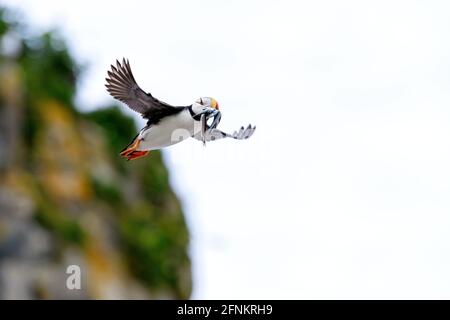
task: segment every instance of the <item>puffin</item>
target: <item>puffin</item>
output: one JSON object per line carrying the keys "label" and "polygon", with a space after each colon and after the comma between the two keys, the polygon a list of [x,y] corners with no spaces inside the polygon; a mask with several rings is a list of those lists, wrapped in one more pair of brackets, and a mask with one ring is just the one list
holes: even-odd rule
{"label": "puffin", "polygon": [[119,154],[129,161],[148,155],[150,151],[161,149],[192,138],[202,141],[204,145],[208,142],[226,138],[240,140],[247,139],[252,136],[256,128],[250,124],[245,128],[243,127],[231,134],[221,131],[217,127],[221,119],[221,113],[218,102],[213,97],[202,97],[195,100],[192,104],[184,106],[173,106],[154,97],[140,88],[133,75],[128,59],[123,58],[122,64],[116,59],[116,66],[111,65],[111,69],[107,71],[108,76],[105,85],[108,92],[112,97],[124,103],[132,110],[141,114],[143,118],[147,120],[146,124],[126,147]]}

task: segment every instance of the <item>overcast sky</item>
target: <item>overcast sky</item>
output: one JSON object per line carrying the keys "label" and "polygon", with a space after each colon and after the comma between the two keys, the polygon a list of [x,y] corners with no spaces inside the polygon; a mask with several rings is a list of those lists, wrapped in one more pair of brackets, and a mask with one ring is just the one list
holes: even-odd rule
{"label": "overcast sky", "polygon": [[138,82],[144,90],[169,103],[185,105],[204,95],[218,99],[222,112],[221,130],[232,131],[250,123],[258,126],[254,136],[248,141],[218,141],[205,146],[193,140],[170,147],[164,154],[170,168],[172,183],[183,202],[192,237],[191,249],[194,271],[194,298],[325,298],[404,298],[450,298],[450,3],[446,1],[100,1],[2,0],[22,9],[35,26],[42,30],[54,26],[61,27],[80,61],[89,64],[80,84],[78,102],[86,110],[111,101],[104,87],[105,71],[116,58],[128,57]]}

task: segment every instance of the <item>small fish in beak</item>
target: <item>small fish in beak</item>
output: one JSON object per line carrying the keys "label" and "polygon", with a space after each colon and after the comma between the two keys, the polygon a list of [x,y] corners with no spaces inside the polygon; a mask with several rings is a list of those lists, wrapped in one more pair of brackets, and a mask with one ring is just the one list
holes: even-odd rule
{"label": "small fish in beak", "polygon": [[201,135],[202,141],[204,146],[206,146],[206,137],[207,123],[206,115],[204,113],[201,117],[200,121],[201,123]]}

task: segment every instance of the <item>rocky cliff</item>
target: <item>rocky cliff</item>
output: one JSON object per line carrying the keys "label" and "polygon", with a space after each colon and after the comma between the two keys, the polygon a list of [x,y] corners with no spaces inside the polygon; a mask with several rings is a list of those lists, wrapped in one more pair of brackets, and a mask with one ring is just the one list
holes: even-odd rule
{"label": "rocky cliff", "polygon": [[[111,299],[130,298],[188,298],[191,290],[190,264],[187,251],[189,237],[180,203],[170,188],[167,171],[159,153],[154,151],[150,157],[127,162],[118,157],[118,153],[133,137],[136,131],[133,120],[123,115],[118,107],[106,107],[87,114],[79,112],[73,104],[76,80],[79,70],[62,40],[51,33],[29,37],[21,36],[22,26],[12,20],[6,10],[0,10],[0,266],[0,299],[19,298],[67,299],[78,298]],[[66,287],[67,267],[74,264],[81,267],[81,290],[70,290]]]}

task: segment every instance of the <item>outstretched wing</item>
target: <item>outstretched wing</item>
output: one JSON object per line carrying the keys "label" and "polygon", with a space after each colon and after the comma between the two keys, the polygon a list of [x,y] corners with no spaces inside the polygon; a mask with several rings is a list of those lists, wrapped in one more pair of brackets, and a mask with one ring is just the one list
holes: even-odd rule
{"label": "outstretched wing", "polygon": [[111,71],[108,71],[107,84],[105,84],[107,90],[114,98],[123,102],[129,106],[133,110],[142,114],[143,117],[153,121],[157,121],[164,116],[169,114],[176,113],[180,107],[174,107],[153,97],[150,93],[145,93],[136,82],[132,73],[130,65],[128,60],[123,59],[122,64],[118,61],[116,61],[116,67],[111,64]]}
{"label": "outstretched wing", "polygon": [[[226,133],[218,129],[206,130],[205,135],[205,141],[214,141],[225,138],[231,138],[239,140],[247,139],[251,137],[253,134],[256,128],[256,126],[253,127],[249,124],[246,128],[242,127],[237,131],[236,132],[235,130],[233,134]],[[193,136],[197,139],[202,141],[203,139],[200,134],[195,136]]]}

